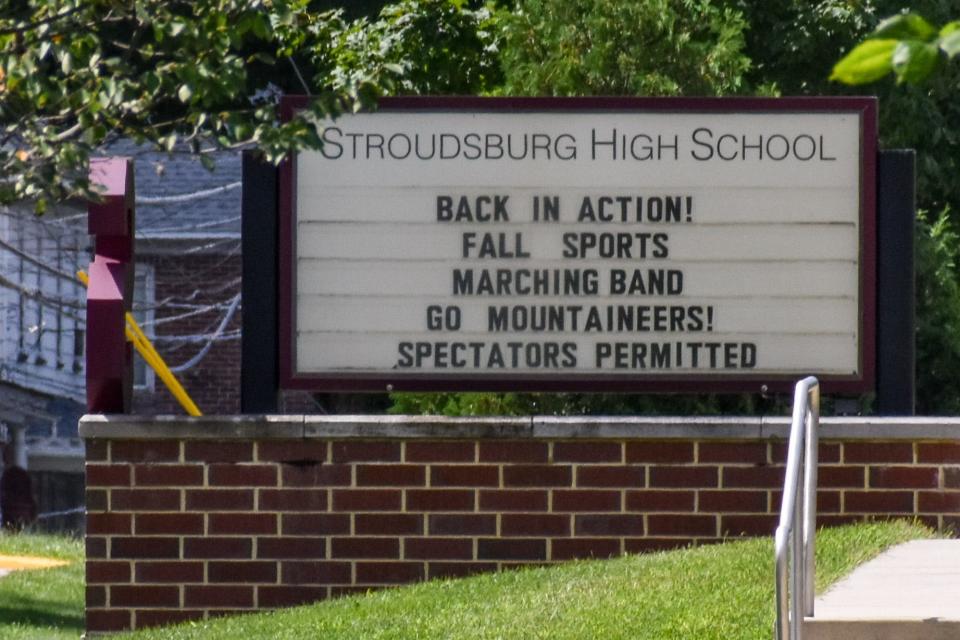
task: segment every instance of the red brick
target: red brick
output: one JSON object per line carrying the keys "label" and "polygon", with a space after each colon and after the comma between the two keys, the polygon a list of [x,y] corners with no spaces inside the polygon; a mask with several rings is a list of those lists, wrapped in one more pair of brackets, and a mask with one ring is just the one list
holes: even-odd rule
{"label": "red brick", "polygon": [[513,465],[503,467],[503,478],[504,486],[511,487],[570,487],[572,483],[572,468],[567,465]]}
{"label": "red brick", "polygon": [[134,474],[134,484],[138,486],[203,486],[203,466],[198,464],[192,465],[143,465],[139,464],[133,466]]}
{"label": "red brick", "polygon": [[311,465],[301,466],[283,465],[281,469],[281,484],[285,487],[327,487],[350,486],[351,482],[351,465],[325,464],[323,465]]}
{"label": "red brick", "polygon": [[646,486],[646,467],[642,466],[578,466],[576,472],[576,483],[578,487],[605,487],[628,488],[641,488]]}
{"label": "red brick", "polygon": [[624,540],[625,553],[648,553],[673,550],[685,548],[693,546],[697,541],[692,538],[629,538]]}
{"label": "red brick", "polygon": [[204,618],[204,610],[168,610],[146,609],[146,610],[135,610],[136,628],[140,629],[177,624],[192,621],[198,621]]}
{"label": "red brick", "polygon": [[264,608],[270,608],[289,607],[307,604],[324,600],[329,597],[329,591],[327,587],[313,586],[257,586],[257,598],[258,606]]}
{"label": "red brick", "polygon": [[834,527],[841,526],[866,521],[866,516],[827,514],[817,514],[817,527]]}
{"label": "red brick", "polygon": [[332,507],[334,511],[401,511],[401,492],[397,490],[385,490],[363,489],[352,490],[346,489],[338,489],[333,491],[333,498]]}
{"label": "red brick", "polygon": [[356,466],[357,486],[424,486],[426,482],[426,470],[424,466],[420,465],[386,464],[376,465],[365,464]]}
{"label": "red brick", "polygon": [[275,583],[277,579],[277,563],[273,561],[210,561],[208,565],[208,582],[213,583]]}
{"label": "red brick", "polygon": [[644,518],[640,515],[610,514],[575,515],[575,536],[641,536],[645,534],[644,523]]}
{"label": "red brick", "polygon": [[909,463],[913,462],[913,444],[909,442],[847,442],[843,444],[844,462],[855,462],[875,464],[880,463],[893,463],[902,462]]}
{"label": "red brick", "polygon": [[949,442],[938,442],[936,443],[918,443],[917,448],[917,459],[919,463],[948,464],[960,464],[960,444]]}
{"label": "red brick", "polygon": [[[304,514],[281,514],[282,535],[321,535],[350,534],[350,516],[345,514],[306,513]],[[363,517],[359,514],[357,518]]]}
{"label": "red brick", "polygon": [[956,467],[944,467],[943,472],[943,484],[944,488],[960,488],[960,468]]}
{"label": "red brick", "polygon": [[180,491],[176,489],[112,489],[110,493],[110,507],[112,511],[179,511],[181,503]]}
{"label": "red brick", "polygon": [[137,535],[165,534],[200,535],[204,534],[204,514],[169,513],[165,514],[147,514],[137,513],[135,520],[135,530]]}
{"label": "red brick", "polygon": [[271,487],[277,485],[277,467],[273,465],[247,464],[211,464],[208,468],[209,485],[214,486],[220,486],[243,487],[248,486]]}
{"label": "red brick", "polygon": [[124,631],[132,628],[131,612],[127,610],[103,610],[87,609],[85,619],[85,627],[88,633],[101,633]]}
{"label": "red brick", "polygon": [[402,584],[424,580],[424,568],[422,562],[356,562],[356,580],[357,584],[377,585],[382,584]]}
{"label": "red brick", "polygon": [[456,514],[431,514],[429,518],[429,535],[458,535],[465,536],[488,535],[496,535],[497,526],[495,515]]}
{"label": "red brick", "polygon": [[272,513],[210,513],[208,517],[208,533],[212,535],[240,535],[263,534],[277,534],[277,515]]}
{"label": "red brick", "polygon": [[204,570],[203,563],[198,561],[178,561],[170,562],[161,561],[157,562],[136,562],[136,583],[173,583],[204,582]]}
{"label": "red brick", "polygon": [[493,442],[485,441],[479,443],[479,462],[531,463],[548,463],[548,445],[544,442],[514,441],[499,441]]}
{"label": "red brick", "polygon": [[85,554],[87,559],[97,558],[102,559],[107,557],[107,542],[106,538],[98,537],[94,537],[88,534],[85,539]]}
{"label": "red brick", "polygon": [[[650,468],[650,487],[718,487],[718,469],[714,467],[699,467],[655,466]],[[724,469],[725,472],[733,469]]]}
{"label": "red brick", "polygon": [[219,442],[207,440],[191,440],[183,444],[183,459],[189,462],[253,462],[253,442]]}
{"label": "red brick", "polygon": [[720,526],[720,531],[722,535],[770,536],[775,532],[779,520],[778,516],[770,515],[725,515],[721,517]]}
{"label": "red brick", "polygon": [[406,462],[474,462],[476,443],[460,441],[408,441],[406,445],[405,458]]}
{"label": "red brick", "polygon": [[254,604],[254,591],[252,586],[210,586],[206,585],[200,586],[188,586],[184,587],[184,606],[188,607],[209,608],[252,608]]}
{"label": "red brick", "polygon": [[471,490],[447,489],[427,489],[423,490],[407,490],[406,495],[406,510],[411,511],[473,511],[475,504],[475,492]]}
{"label": "red brick", "polygon": [[657,463],[688,463],[694,461],[694,446],[692,442],[674,442],[670,441],[662,442],[636,441],[626,443],[626,463],[646,462]]}
{"label": "red brick", "polygon": [[690,537],[705,536],[717,536],[717,517],[707,515],[649,515],[648,520],[648,527],[647,534],[651,536],[686,536]]}
{"label": "red brick", "polygon": [[466,538],[432,538],[408,538],[404,539],[403,558],[410,560],[416,559],[429,560],[471,560],[473,556],[473,541]]}
{"label": "red brick", "polygon": [[556,539],[551,542],[551,560],[560,561],[588,558],[607,558],[620,555],[620,543],[618,539],[606,538],[573,538],[569,539]]}
{"label": "red brick", "polygon": [[869,471],[869,482],[871,488],[886,488],[897,489],[920,488],[937,488],[939,484],[939,471],[937,467],[894,466],[890,467],[871,467]]}
{"label": "red brick", "polygon": [[[841,491],[827,491],[821,490],[817,492],[817,509],[818,513],[841,513]],[[780,510],[782,495],[782,491],[773,491],[771,494],[770,512],[779,514]]]}
{"label": "red brick", "polygon": [[349,584],[352,580],[351,562],[345,561],[302,561],[281,563],[281,583],[286,584]]}
{"label": "red brick", "polygon": [[723,488],[767,488],[771,489],[782,488],[784,480],[785,468],[778,466],[760,466],[747,468],[735,467],[724,467],[722,473]]}
{"label": "red brick", "polygon": [[102,511],[108,511],[108,493],[106,490],[94,489],[85,490],[85,504],[87,513]]}
{"label": "red brick", "polygon": [[376,559],[398,559],[400,555],[400,547],[398,538],[368,537],[352,536],[354,537],[336,538],[331,539],[331,557],[353,559],[357,558]]}
{"label": "red brick", "polygon": [[[360,535],[423,535],[423,516],[419,514],[389,513],[391,514],[355,514],[355,534]],[[344,533],[349,533],[349,529]]]}
{"label": "red brick", "polygon": [[261,489],[259,493],[259,510],[264,511],[325,511],[327,507],[327,489]]}
{"label": "red brick", "polygon": [[85,440],[85,460],[88,462],[104,462],[109,460],[109,441],[105,440],[91,439]]}
{"label": "red brick", "polygon": [[488,465],[441,465],[430,467],[430,480],[431,486],[439,487],[446,486],[475,487],[499,487],[499,467]]}
{"label": "red brick", "polygon": [[252,557],[252,541],[248,538],[229,538],[208,537],[204,538],[183,538],[184,558],[209,559],[248,559]]}
{"label": "red brick", "polygon": [[767,492],[762,491],[718,490],[716,491],[701,491],[699,495],[698,511],[703,512],[734,513],[757,512],[767,512]]}
{"label": "red brick", "polygon": [[[837,513],[841,512],[841,493],[838,491],[818,491],[817,496],[817,508],[818,512]],[[779,512],[779,501],[776,509],[771,510],[775,512]]]}
{"label": "red brick", "polygon": [[119,441],[114,440],[111,444],[111,457],[114,462],[175,462],[179,461],[180,443],[176,441],[163,440]]}
{"label": "red brick", "polygon": [[308,439],[310,440],[280,441],[261,441],[257,443],[257,455],[259,461],[290,462],[325,462],[327,458],[327,442],[320,440]]}
{"label": "red brick", "polygon": [[86,584],[124,583],[130,581],[131,577],[130,563],[123,561],[107,561],[87,560],[85,566]]}
{"label": "red brick", "polygon": [[498,564],[491,562],[430,562],[428,565],[428,578],[432,580],[439,579],[461,578],[483,573],[495,571]]}
{"label": "red brick", "polygon": [[621,491],[581,490],[553,490],[552,511],[596,512],[621,511]]}
{"label": "red brick", "polygon": [[760,442],[699,442],[699,463],[724,463],[757,465],[767,463],[767,444]]}
{"label": "red brick", "polygon": [[194,490],[187,490],[185,495],[187,511],[248,511],[253,510],[254,502],[254,491],[250,489],[198,489]]}
{"label": "red brick", "polygon": [[[841,459],[840,443],[826,443],[820,442],[818,448],[818,464],[835,464],[840,463]],[[785,465],[788,453],[788,443],[784,442],[771,443],[771,462],[774,464]]]}
{"label": "red brick", "polygon": [[111,607],[179,607],[179,587],[173,586],[115,585],[110,588],[110,599]]}
{"label": "red brick", "polygon": [[275,538],[257,538],[257,559],[324,559],[326,555],[326,540],[322,537],[292,537],[287,536]]}
{"label": "red brick", "polygon": [[386,462],[399,462],[401,457],[401,443],[396,441],[344,441],[332,443],[332,462],[369,462],[373,461]]}
{"label": "red brick", "polygon": [[694,511],[696,493],[692,491],[651,490],[625,491],[625,511],[650,512],[690,512]]}
{"label": "red brick", "polygon": [[960,513],[960,492],[948,491],[923,491],[918,493],[918,511],[927,513],[931,512],[938,513]]}
{"label": "red brick", "polygon": [[85,467],[86,479],[86,487],[130,486],[131,474],[131,469],[130,465],[120,464],[91,464],[87,463]]}
{"label": "red brick", "polygon": [[546,541],[542,539],[492,539],[480,538],[477,544],[477,560],[526,560],[539,561],[546,560]]}
{"label": "red brick", "polygon": [[179,539],[174,537],[148,537],[139,536],[135,537],[114,537],[111,542],[111,558],[116,559],[126,558],[133,559],[170,559],[179,557]]}
{"label": "red brick", "polygon": [[546,536],[553,537],[570,535],[570,515],[537,514],[533,515],[523,514],[506,514],[501,517],[501,535],[505,537],[512,536]]}
{"label": "red brick", "polygon": [[864,488],[865,484],[865,467],[857,466],[823,466],[818,469],[818,486],[830,488]]}
{"label": "red brick", "polygon": [[623,445],[619,442],[572,441],[574,442],[558,442],[554,444],[553,457],[554,462],[574,462],[593,463],[602,462],[621,463],[623,459]]}
{"label": "red brick", "polygon": [[480,490],[479,495],[479,509],[483,511],[548,511],[548,492],[544,490]]}
{"label": "red brick", "polygon": [[844,497],[844,511],[848,513],[913,513],[913,493],[905,491],[873,491],[869,492],[857,491],[846,491]]}
{"label": "red brick", "polygon": [[85,588],[85,601],[87,609],[106,606],[107,590],[105,586],[95,586],[87,585]]}
{"label": "red brick", "polygon": [[105,513],[88,513],[86,517],[86,530],[88,534],[96,535],[100,534],[105,535],[130,535],[132,531],[131,526],[132,518],[130,514]]}

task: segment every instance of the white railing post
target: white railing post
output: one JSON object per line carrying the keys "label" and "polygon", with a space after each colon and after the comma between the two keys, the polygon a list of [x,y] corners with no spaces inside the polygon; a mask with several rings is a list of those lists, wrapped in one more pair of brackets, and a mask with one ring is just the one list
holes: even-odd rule
{"label": "white railing post", "polygon": [[775,537],[776,621],[775,633],[777,640],[801,640],[803,617],[814,615],[816,508],[819,411],[819,383],[815,377],[807,377],[796,384],[780,518]]}

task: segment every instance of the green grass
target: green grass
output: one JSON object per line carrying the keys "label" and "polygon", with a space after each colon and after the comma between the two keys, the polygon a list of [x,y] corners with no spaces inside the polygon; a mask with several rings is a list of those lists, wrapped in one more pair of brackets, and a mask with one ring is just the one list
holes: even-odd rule
{"label": "green grass", "polygon": [[[507,572],[454,581],[433,582],[281,611],[219,619],[132,634],[126,638],[166,640],[259,638],[345,640],[428,639],[617,639],[770,640],[773,623],[772,540],[764,538],[665,553]],[[878,523],[825,530],[818,536],[817,583],[819,591],[889,546],[907,540],[933,536],[926,528],[902,522]]]}
{"label": "green grass", "polygon": [[0,579],[0,638],[7,640],[56,640],[62,638],[77,638],[84,630],[84,592],[83,543],[80,539],[43,535],[13,535],[0,533],[0,555],[24,555],[50,557],[68,561],[72,564],[63,567],[26,571],[15,571]]}

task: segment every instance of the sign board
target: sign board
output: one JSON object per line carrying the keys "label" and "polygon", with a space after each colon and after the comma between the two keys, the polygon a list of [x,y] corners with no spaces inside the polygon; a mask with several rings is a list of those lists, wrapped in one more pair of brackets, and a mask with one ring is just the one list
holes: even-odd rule
{"label": "sign board", "polygon": [[[281,376],[284,387],[319,389],[759,390],[762,383],[778,389],[802,375],[817,374],[835,391],[867,390],[873,384],[876,106],[872,99],[479,99],[408,98],[385,100],[376,112],[346,115],[325,124],[323,149],[300,153],[283,167],[281,178]],[[288,113],[302,102],[287,101]]]}

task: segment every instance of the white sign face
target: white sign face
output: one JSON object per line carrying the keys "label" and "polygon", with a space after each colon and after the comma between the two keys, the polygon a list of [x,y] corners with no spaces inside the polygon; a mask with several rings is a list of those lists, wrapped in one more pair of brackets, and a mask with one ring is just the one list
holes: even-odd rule
{"label": "white sign face", "polygon": [[483,379],[534,381],[595,378],[606,382],[708,377],[760,380],[811,373],[845,380],[862,377],[862,113],[850,111],[657,112],[653,111],[390,111],[344,116],[326,125],[323,150],[299,153],[294,167],[292,234],[292,376],[368,378],[403,389],[404,380],[461,381],[483,388]]}

